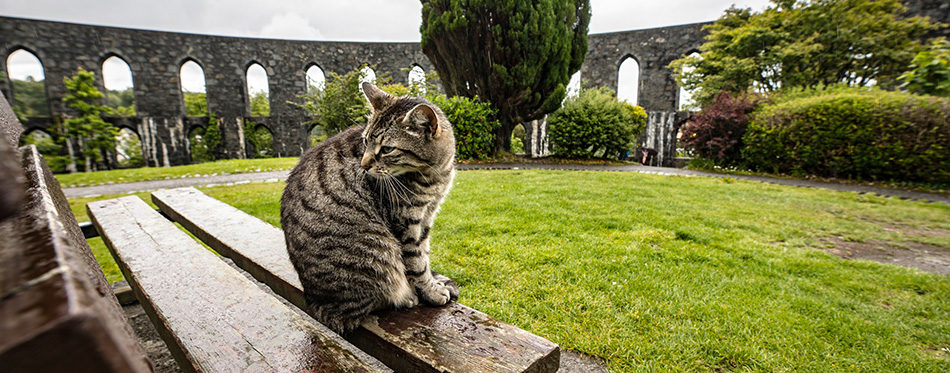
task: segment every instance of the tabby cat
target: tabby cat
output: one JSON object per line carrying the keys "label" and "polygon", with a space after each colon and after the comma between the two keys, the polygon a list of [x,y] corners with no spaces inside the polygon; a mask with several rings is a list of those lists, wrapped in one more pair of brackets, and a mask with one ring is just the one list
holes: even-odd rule
{"label": "tabby cat", "polygon": [[458,288],[454,281],[431,270],[429,266],[429,232],[440,204],[448,193],[454,177],[455,140],[451,125],[438,107],[421,98],[392,96],[366,82],[361,85],[374,110],[368,124],[351,128],[326,140],[305,153],[290,174],[281,202],[281,220],[291,261],[302,283],[307,304],[316,319],[341,334],[358,327],[373,311],[391,307],[410,308],[421,302],[439,307],[458,297]]}

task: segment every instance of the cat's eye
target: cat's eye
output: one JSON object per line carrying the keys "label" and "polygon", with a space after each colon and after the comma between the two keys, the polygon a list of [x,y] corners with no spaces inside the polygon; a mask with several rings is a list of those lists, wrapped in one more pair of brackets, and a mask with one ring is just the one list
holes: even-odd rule
{"label": "cat's eye", "polygon": [[388,154],[392,153],[395,149],[396,148],[388,146],[384,146],[380,148],[380,153],[383,154]]}

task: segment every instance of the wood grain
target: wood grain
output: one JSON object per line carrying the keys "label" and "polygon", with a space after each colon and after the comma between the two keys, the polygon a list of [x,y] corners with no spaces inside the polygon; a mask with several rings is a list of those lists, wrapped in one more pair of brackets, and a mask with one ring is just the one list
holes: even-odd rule
{"label": "wood grain", "polygon": [[87,204],[90,216],[146,311],[183,369],[214,372],[274,371],[338,371],[355,372],[375,370],[321,331],[312,320],[293,311],[207,250],[137,197],[131,196]]}
{"label": "wood grain", "polygon": [[[560,352],[556,344],[456,302],[443,307],[419,307],[407,310],[394,310],[381,313],[345,338],[396,371],[510,372],[552,372],[558,369]],[[162,212],[194,234],[219,253],[230,258],[260,281],[272,287],[276,292],[302,309],[306,310],[300,282],[289,259],[281,230],[193,188],[153,191],[152,199]]]}

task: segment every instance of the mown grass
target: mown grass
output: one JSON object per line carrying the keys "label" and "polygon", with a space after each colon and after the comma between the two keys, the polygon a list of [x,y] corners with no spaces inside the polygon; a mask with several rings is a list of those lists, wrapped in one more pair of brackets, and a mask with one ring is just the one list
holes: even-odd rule
{"label": "mown grass", "polygon": [[122,183],[208,175],[219,174],[233,174],[268,171],[289,170],[297,163],[298,158],[283,158],[252,159],[238,160],[226,160],[174,167],[146,167],[130,169],[124,169],[96,172],[85,172],[69,174],[59,174],[55,176],[63,187],[95,185],[110,183]]}
{"label": "mown grass", "polygon": [[[565,348],[603,358],[612,371],[835,371],[925,372],[950,371],[950,278],[880,263],[843,260],[815,249],[822,237],[839,236],[848,240],[917,241],[950,248],[950,215],[950,206],[815,189],[798,188],[725,179],[673,177],[627,173],[547,171],[461,171],[452,192],[443,206],[432,235],[433,267],[457,280],[462,288],[460,302],[549,339]],[[277,225],[283,183],[204,188],[204,192]],[[910,230],[935,234],[909,235]]]}

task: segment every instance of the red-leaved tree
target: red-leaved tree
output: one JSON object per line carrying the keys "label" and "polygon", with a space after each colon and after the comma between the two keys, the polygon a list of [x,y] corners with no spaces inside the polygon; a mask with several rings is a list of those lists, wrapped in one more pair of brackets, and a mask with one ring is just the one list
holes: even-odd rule
{"label": "red-leaved tree", "polygon": [[717,165],[733,165],[739,162],[742,143],[742,138],[746,131],[749,121],[749,116],[762,100],[759,96],[751,95],[740,95],[734,96],[728,92],[722,90],[715,98],[712,103],[691,118],[684,127],[681,140],[686,146],[694,150],[699,157],[714,161]]}

